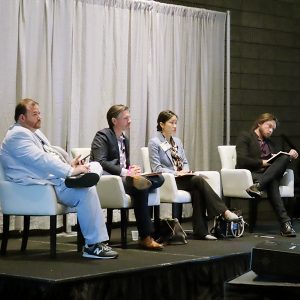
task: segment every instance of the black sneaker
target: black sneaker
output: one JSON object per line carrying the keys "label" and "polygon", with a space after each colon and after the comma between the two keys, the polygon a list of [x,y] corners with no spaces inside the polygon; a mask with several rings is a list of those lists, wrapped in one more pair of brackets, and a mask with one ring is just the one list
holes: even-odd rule
{"label": "black sneaker", "polygon": [[96,243],[95,245],[89,246],[85,245],[83,250],[83,254],[82,256],[87,258],[104,259],[111,259],[119,257],[117,252],[112,250],[112,248],[107,245],[103,243]]}
{"label": "black sneaker", "polygon": [[84,188],[91,187],[97,184],[100,178],[100,177],[98,174],[94,173],[84,173],[86,174],[81,174],[73,176],[68,177],[65,179],[65,183],[66,187],[71,188]]}
{"label": "black sneaker", "polygon": [[262,197],[263,192],[259,190],[259,185],[260,184],[256,183],[254,184],[247,189],[246,190],[247,193],[252,197],[258,198]]}

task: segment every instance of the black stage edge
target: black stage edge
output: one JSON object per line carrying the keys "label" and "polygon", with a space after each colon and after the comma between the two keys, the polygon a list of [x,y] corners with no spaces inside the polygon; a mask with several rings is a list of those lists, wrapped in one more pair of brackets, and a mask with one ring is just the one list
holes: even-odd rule
{"label": "black stage edge", "polygon": [[254,271],[250,271],[230,281],[225,284],[225,300],[267,300],[300,299],[300,282],[282,278],[282,279],[275,278],[271,276],[258,276]]}
{"label": "black stage edge", "polygon": [[[9,276],[2,276],[1,281],[0,293],[2,299],[116,299],[195,299],[222,299],[224,281],[235,276],[243,273],[248,269],[249,261],[249,256],[242,254],[241,255],[211,260],[197,260],[178,263],[172,263],[162,264],[155,267],[145,268],[140,269],[107,273],[108,274],[87,274],[75,278],[52,280],[52,279]],[[101,266],[98,267],[100,272]]]}
{"label": "black stage edge", "polygon": [[[279,240],[287,240],[278,235],[256,234],[245,233],[243,237],[214,241],[207,241],[193,240],[190,236],[187,245],[171,245],[159,252],[145,251],[140,249],[136,243],[130,242],[128,249],[115,248],[119,253],[119,258],[114,260],[94,260],[82,258],[80,253],[76,252],[76,236],[62,234],[58,236],[57,245],[58,251],[56,259],[50,259],[49,254],[49,236],[29,237],[27,252],[22,253],[18,250],[21,243],[20,239],[10,239],[8,243],[8,254],[4,257],[0,257],[0,299],[40,299],[64,299],[93,300],[98,299],[113,300],[118,299],[149,300],[158,299],[163,300],[224,299],[224,283],[245,273],[250,270],[250,260],[252,248],[256,245],[271,238]],[[116,243],[120,233],[118,229],[114,229],[112,242]]]}

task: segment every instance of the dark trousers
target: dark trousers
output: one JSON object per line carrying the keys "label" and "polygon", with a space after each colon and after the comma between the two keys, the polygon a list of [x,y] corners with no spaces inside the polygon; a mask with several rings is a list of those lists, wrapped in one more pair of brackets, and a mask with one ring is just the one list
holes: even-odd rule
{"label": "dark trousers", "polygon": [[150,235],[154,232],[154,227],[152,223],[148,205],[148,199],[149,193],[155,189],[160,187],[164,182],[164,178],[160,175],[155,176],[148,176],[150,177],[144,176],[151,181],[152,185],[149,189],[142,190],[138,190],[131,185],[129,186],[123,177],[123,181],[125,192],[131,196],[133,201],[134,213],[135,213],[136,223],[140,238],[144,238]]}
{"label": "dark trousers", "polygon": [[260,184],[261,190],[265,190],[268,194],[268,198],[273,208],[280,223],[284,223],[285,222],[290,221],[290,217],[288,215],[283,202],[282,198],[281,198],[279,189],[280,181],[290,162],[289,156],[283,155],[274,161],[269,167],[264,170],[256,172],[252,172],[253,181]]}
{"label": "dark trousers", "polygon": [[227,209],[226,205],[218,195],[214,191],[208,183],[200,176],[192,176],[180,176],[175,178],[178,189],[184,190],[190,192],[191,194],[193,210],[192,222],[193,224],[193,233],[199,237],[203,237],[208,234],[208,227],[207,220],[224,213]]}

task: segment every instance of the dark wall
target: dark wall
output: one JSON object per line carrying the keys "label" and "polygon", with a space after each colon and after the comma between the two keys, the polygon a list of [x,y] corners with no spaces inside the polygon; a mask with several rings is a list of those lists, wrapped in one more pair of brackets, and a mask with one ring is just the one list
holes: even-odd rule
{"label": "dark wall", "polygon": [[258,114],[265,112],[274,113],[280,121],[280,125],[274,134],[274,138],[281,143],[280,134],[285,133],[295,146],[300,150],[300,0],[189,0],[184,1],[159,1],[161,2],[202,8],[220,11],[230,11],[231,19],[231,144],[234,144],[240,130],[248,129]]}

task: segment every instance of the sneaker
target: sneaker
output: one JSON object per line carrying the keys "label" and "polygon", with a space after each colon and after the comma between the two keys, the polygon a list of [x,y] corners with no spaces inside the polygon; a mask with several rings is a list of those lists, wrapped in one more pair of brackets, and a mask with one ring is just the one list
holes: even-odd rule
{"label": "sneaker", "polygon": [[112,248],[107,245],[103,243],[96,243],[95,245],[89,246],[85,245],[83,250],[83,254],[82,256],[87,258],[104,259],[111,259],[119,257],[117,252],[112,250]]}

